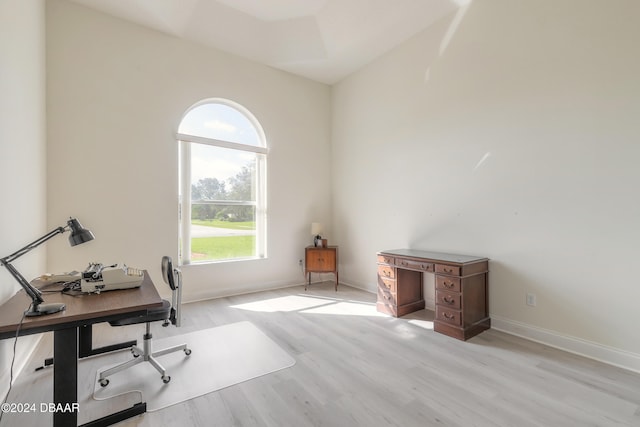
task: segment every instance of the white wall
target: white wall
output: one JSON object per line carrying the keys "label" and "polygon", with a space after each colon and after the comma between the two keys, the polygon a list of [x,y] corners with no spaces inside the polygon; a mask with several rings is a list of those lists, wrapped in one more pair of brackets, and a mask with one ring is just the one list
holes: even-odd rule
{"label": "white wall", "polygon": [[[640,292],[634,267],[640,256],[640,199],[637,195],[640,178],[640,106],[639,3],[632,0],[609,2],[593,0],[535,1],[485,0],[472,3],[333,87],[332,112],[333,222],[341,253],[341,280],[374,292],[376,284],[375,251],[406,247],[490,257],[490,310],[494,326],[640,371],[640,342],[637,338]],[[525,306],[525,293],[537,295],[537,308]]]}
{"label": "white wall", "polygon": [[177,194],[178,152],[174,136],[183,113],[195,102],[208,97],[228,98],[248,108],[263,125],[270,151],[268,162],[268,259],[264,260],[187,266],[183,268],[185,285],[184,298],[188,300],[302,283],[304,279],[298,263],[311,239],[309,226],[314,220],[330,224],[330,182],[328,176],[330,157],[330,88],[326,86],[227,54],[137,26],[72,3],[52,0],[47,2],[48,190],[50,223],[61,223],[71,214],[96,234],[96,240],[79,247],[70,248],[63,242],[56,242],[55,250],[49,252],[49,268],[53,270],[81,269],[92,259],[105,263],[124,262],[135,267],[148,269],[156,283],[161,283],[160,260],[164,254],[177,258],[178,242]]}
{"label": "white wall", "polygon": [[[45,126],[45,69],[44,4],[42,0],[0,0],[0,181],[2,185],[2,208],[0,212],[0,258],[9,255],[42,235],[46,233],[46,202],[45,185],[46,171]],[[46,247],[41,247],[15,261],[14,266],[29,280],[45,271],[45,261]],[[13,353],[13,340],[2,340],[0,344],[0,396],[4,397],[9,379],[9,370]],[[0,305],[9,299],[20,287],[6,269],[0,267]],[[35,344],[37,335],[19,338],[14,375],[21,369],[28,353]]]}
{"label": "white wall", "polygon": [[[60,224],[68,215],[75,215],[99,237],[79,250],[57,240],[49,256],[49,269],[82,268],[88,260],[122,261],[150,270],[159,282],[158,259],[166,253],[177,257],[176,150],[173,134],[184,110],[203,97],[227,97],[243,104],[262,122],[271,148],[269,171],[269,260],[185,267],[186,297],[192,299],[302,282],[297,262],[308,239],[310,221],[328,223],[330,242],[340,244],[342,280],[375,291],[375,251],[405,246],[491,257],[491,315],[497,327],[640,370],[640,344],[633,335],[640,316],[635,308],[640,292],[633,276],[633,263],[638,255],[640,201],[633,195],[640,179],[637,117],[640,109],[639,61],[635,44],[640,34],[633,22],[640,6],[632,0],[618,0],[614,6],[598,0],[533,1],[477,0],[335,86],[334,90],[242,59],[147,30],[60,0],[47,1],[49,226]],[[526,292],[537,294],[537,308],[524,305]],[[134,226],[140,235],[128,236]]]}

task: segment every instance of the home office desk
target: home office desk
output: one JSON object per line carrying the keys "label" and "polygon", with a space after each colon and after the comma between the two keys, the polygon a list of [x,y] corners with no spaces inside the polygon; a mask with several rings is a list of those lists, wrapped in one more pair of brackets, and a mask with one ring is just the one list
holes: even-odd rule
{"label": "home office desk", "polygon": [[377,310],[384,313],[397,317],[425,308],[425,302],[423,294],[423,272],[435,273],[435,308],[434,331],[462,340],[466,340],[490,328],[491,321],[489,317],[488,304],[488,259],[481,257],[442,253],[410,249],[383,250],[377,254],[378,280]]}
{"label": "home office desk", "polygon": [[[127,318],[145,314],[148,309],[161,306],[162,301],[146,270],[144,280],[139,288],[111,291],[74,297],[58,293],[46,295],[46,303],[61,302],[66,303],[66,308],[63,312],[36,317],[26,317],[20,329],[19,335],[26,335],[54,331],[53,403],[57,407],[65,407],[78,402],[78,338],[80,329],[98,323]],[[31,301],[22,289],[0,307],[0,339],[14,338],[24,310],[28,307]],[[82,425],[86,427],[107,426],[146,411],[146,404],[142,402],[124,410]],[[55,411],[53,415],[53,426],[58,427],[77,426],[77,411]]]}

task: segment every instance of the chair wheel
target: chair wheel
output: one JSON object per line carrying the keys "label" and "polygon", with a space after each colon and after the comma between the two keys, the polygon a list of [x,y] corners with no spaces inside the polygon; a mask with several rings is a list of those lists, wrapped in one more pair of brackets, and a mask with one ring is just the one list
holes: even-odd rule
{"label": "chair wheel", "polygon": [[161,378],[163,382],[164,384],[165,382],[165,384],[170,382],[171,378],[170,376],[163,375]]}
{"label": "chair wheel", "polygon": [[189,356],[191,353],[192,352],[191,349],[186,348],[185,350],[184,348],[184,351],[185,355]]}
{"label": "chair wheel", "polygon": [[109,383],[109,379],[101,379],[99,382],[101,386],[102,387],[106,387]]}
{"label": "chair wheel", "polygon": [[131,349],[131,352],[134,358],[136,358],[140,356],[140,354],[136,353],[137,352],[133,349]]}

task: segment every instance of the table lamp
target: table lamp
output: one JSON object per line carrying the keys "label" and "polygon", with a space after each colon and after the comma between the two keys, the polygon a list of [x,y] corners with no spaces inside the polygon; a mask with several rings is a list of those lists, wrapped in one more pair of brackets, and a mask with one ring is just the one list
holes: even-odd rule
{"label": "table lamp", "polygon": [[320,233],[322,232],[322,225],[323,224],[314,222],[311,226],[311,233],[314,237],[314,246],[316,247],[321,246],[321,237]]}
{"label": "table lamp", "polygon": [[56,235],[70,230],[69,242],[72,247],[94,239],[95,238],[92,232],[82,227],[78,220],[74,218],[70,218],[67,222],[68,225],[59,227],[53,230],[10,255],[0,259],[0,264],[7,268],[11,274],[31,298],[32,302],[28,310],[25,311],[25,316],[30,317],[56,313],[65,310],[65,304],[61,303],[54,303],[44,304],[41,291],[30,284],[14,267],[11,262],[47,241]]}

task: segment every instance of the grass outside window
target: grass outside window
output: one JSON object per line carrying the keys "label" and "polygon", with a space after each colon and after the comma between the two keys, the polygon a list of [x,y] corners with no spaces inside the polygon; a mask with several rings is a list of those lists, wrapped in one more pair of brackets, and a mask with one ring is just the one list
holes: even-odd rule
{"label": "grass outside window", "polygon": [[[255,235],[242,235],[238,236],[220,236],[191,238],[191,257],[194,262],[211,261],[240,258],[250,258],[255,256]],[[243,222],[237,222],[214,220],[192,220],[192,225],[197,225],[214,227],[219,228],[243,230],[255,230],[255,222],[251,221]]]}

